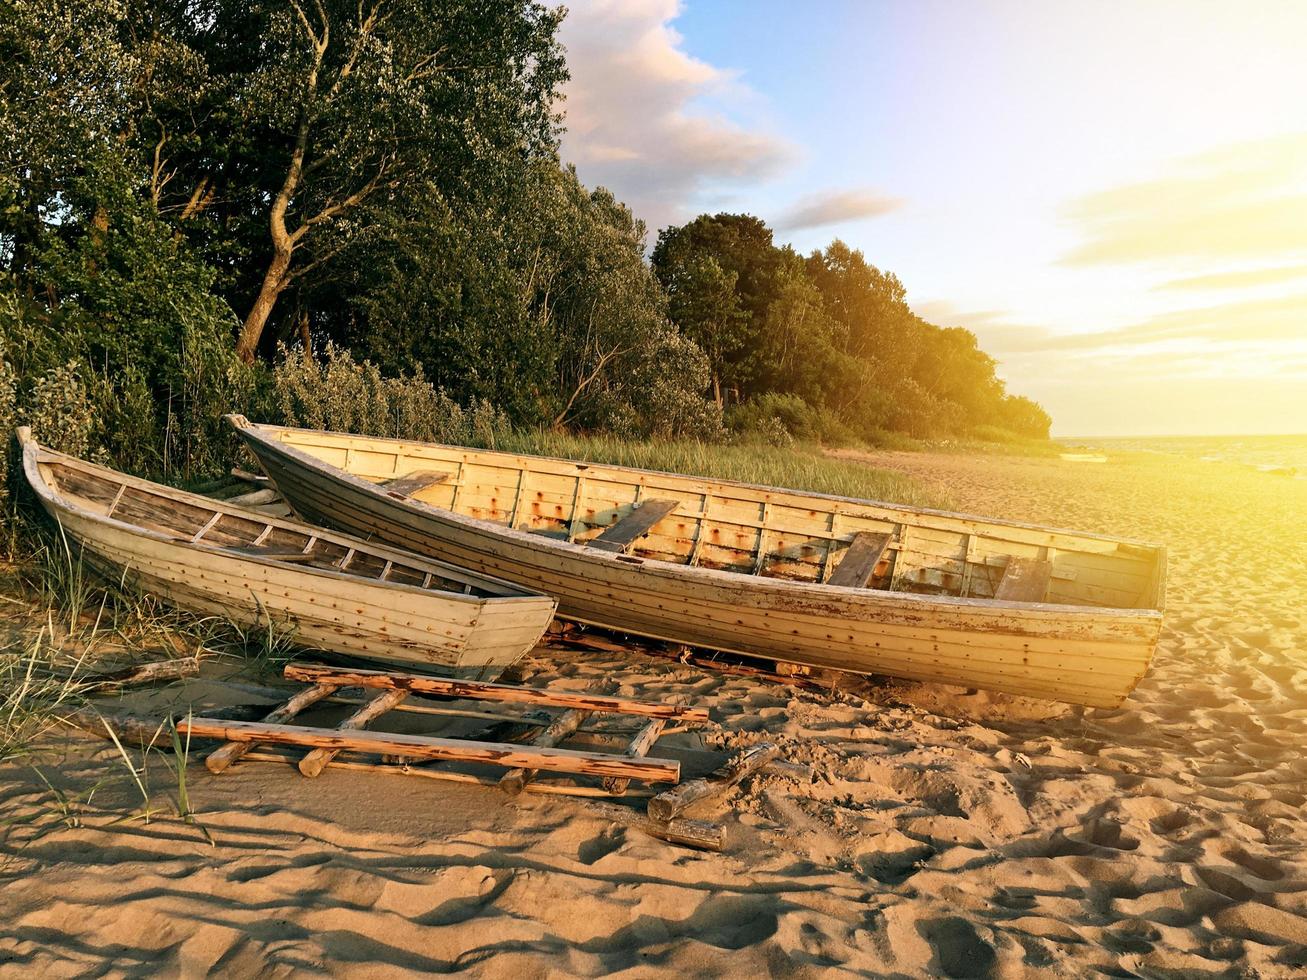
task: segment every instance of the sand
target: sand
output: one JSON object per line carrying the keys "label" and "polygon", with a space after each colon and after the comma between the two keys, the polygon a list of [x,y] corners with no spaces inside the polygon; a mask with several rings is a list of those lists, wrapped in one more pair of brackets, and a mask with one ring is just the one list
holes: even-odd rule
{"label": "sand", "polygon": [[911,473],[978,512],[1164,541],[1171,546],[1170,611],[1153,669],[1121,710],[1086,710],[936,686],[885,683],[827,695],[724,676],[638,655],[537,653],[526,666],[528,683],[707,704],[721,730],[668,737],[692,758],[769,739],[818,772],[814,782],[767,774],[693,815],[726,823],[728,848],[719,855],[684,850],[591,816],[573,800],[529,796],[510,801],[490,790],[333,769],[312,783],[277,765],[245,763],[217,778],[193,764],[187,785],[200,827],[176,819],[167,773],[154,764],[155,817],[127,819],[142,803],[111,748],[73,736],[43,772],[65,797],[64,807],[28,765],[0,771],[0,800],[8,824],[0,841],[0,975],[393,976],[466,970],[490,978],[619,974],[737,975],[1302,977],[1307,961],[1307,484],[1221,465],[1139,456],[1093,465],[1047,459],[878,453],[873,461]]}

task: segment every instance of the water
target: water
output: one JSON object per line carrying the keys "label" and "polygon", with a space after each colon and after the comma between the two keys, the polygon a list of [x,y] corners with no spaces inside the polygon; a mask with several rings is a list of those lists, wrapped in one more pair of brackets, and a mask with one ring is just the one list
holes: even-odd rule
{"label": "water", "polygon": [[1234,463],[1276,475],[1307,479],[1307,434],[1298,435],[1250,436],[1205,436],[1084,438],[1058,440],[1068,447],[1092,447],[1109,454],[1113,451],[1148,452],[1182,456],[1211,462]]}

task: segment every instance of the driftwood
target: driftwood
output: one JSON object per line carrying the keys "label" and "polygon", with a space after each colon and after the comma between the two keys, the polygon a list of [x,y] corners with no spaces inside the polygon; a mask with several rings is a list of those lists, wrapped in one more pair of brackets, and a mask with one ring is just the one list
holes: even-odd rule
{"label": "driftwood", "polygon": [[230,476],[240,481],[259,486],[265,486],[270,484],[269,478],[266,475],[258,474],[240,467],[232,467],[230,471]]}
{"label": "driftwood", "polygon": [[281,499],[279,491],[272,487],[268,487],[224,499],[226,504],[243,507],[251,507],[275,503]]}
{"label": "driftwood", "polygon": [[[549,748],[559,745],[575,732],[579,726],[588,716],[589,712],[573,709],[562,713],[532,742],[532,746]],[[512,796],[520,794],[526,785],[534,778],[536,770],[516,767],[504,774],[499,781],[499,787]]]}
{"label": "driftwood", "polygon": [[81,693],[97,693],[124,687],[171,681],[198,675],[200,668],[200,660],[199,656],[147,663],[114,671],[85,676]]}
{"label": "driftwood", "polygon": [[[340,723],[337,727],[341,732],[364,728],[373,720],[391,709],[407,696],[407,692],[402,690],[388,690],[379,694]],[[299,763],[298,768],[302,775],[312,778],[318,776],[339,752],[339,749],[319,748],[308,753]]]}
{"label": "driftwood", "polygon": [[[664,719],[653,719],[632,739],[625,752],[627,758],[640,758],[646,756],[653,745],[664,731],[665,723]],[[610,778],[604,779],[604,787],[615,796],[620,796],[624,794],[629,785],[629,780],[622,778]]]}
{"label": "driftwood", "polygon": [[595,712],[608,712],[668,719],[680,719],[708,722],[709,714],[707,709],[580,693],[551,691],[507,685],[360,669],[344,670],[314,665],[288,664],[284,671],[285,678],[310,683],[329,683],[341,686],[387,689],[403,689],[414,693],[552,706]]}
{"label": "driftwood", "polygon": [[[333,760],[332,767],[337,769],[414,776],[433,780],[495,788],[498,784],[498,777],[453,771],[430,763],[409,764],[403,763],[377,763],[346,753]],[[523,795],[555,795],[590,798],[603,798],[609,795],[602,788],[555,780],[545,782],[530,782],[524,788]],[[289,752],[280,752],[270,746],[251,750],[244,758],[251,761],[278,762],[297,766],[297,756]],[[650,789],[629,792],[628,797],[650,797],[654,794]]]}
{"label": "driftwood", "polygon": [[355,731],[246,722],[192,718],[176,722],[177,731],[194,737],[221,739],[227,741],[252,741],[309,748],[345,749],[377,755],[394,755],[408,758],[453,760],[597,776],[623,776],[651,782],[677,782],[681,766],[676,760],[654,759],[634,760],[608,754],[556,748],[524,747],[508,743],[479,742],[427,736]]}
{"label": "driftwood", "polygon": [[590,802],[583,805],[585,810],[597,816],[615,822],[669,842],[712,851],[721,851],[724,844],[724,828],[719,824],[704,821],[688,819],[656,820],[621,805],[603,802]]}
{"label": "driftwood", "polygon": [[[325,685],[318,685],[298,692],[284,704],[267,714],[263,719],[264,723],[275,724],[285,723],[308,707],[328,697],[335,689]],[[205,760],[206,767],[213,773],[220,773],[247,752],[253,743],[247,742],[229,742],[212,753]]]}
{"label": "driftwood", "polygon": [[650,801],[648,809],[650,817],[664,821],[671,820],[695,803],[718,796],[776,758],[781,750],[774,743],[762,742],[736,754],[722,766],[706,777],[687,781],[659,794]]}

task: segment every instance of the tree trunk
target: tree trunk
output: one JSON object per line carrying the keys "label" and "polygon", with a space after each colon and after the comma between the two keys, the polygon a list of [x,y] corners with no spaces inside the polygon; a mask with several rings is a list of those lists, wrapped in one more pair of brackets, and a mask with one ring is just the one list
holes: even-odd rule
{"label": "tree trunk", "polygon": [[280,292],[284,289],[291,260],[290,248],[275,248],[273,255],[258,295],[242,327],[236,348],[237,356],[248,365],[254,362],[262,333]]}

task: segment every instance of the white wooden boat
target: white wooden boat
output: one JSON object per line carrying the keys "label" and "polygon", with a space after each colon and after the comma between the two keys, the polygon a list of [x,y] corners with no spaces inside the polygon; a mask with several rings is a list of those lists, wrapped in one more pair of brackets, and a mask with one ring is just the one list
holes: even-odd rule
{"label": "white wooden boat", "polygon": [[556,601],[528,589],[369,542],[288,521],[132,477],[40,446],[25,426],[18,431],[26,477],[43,506],[92,566],[115,577],[124,573],[132,584],[188,611],[223,617],[240,625],[290,627],[296,644],[411,665],[466,678],[491,679],[535,645],[553,617]]}
{"label": "white wooden boat", "polygon": [[1103,707],[1119,705],[1146,672],[1161,628],[1166,551],[1158,546],[1075,532],[867,501],[590,463],[263,425],[232,415],[229,419],[296,513],[554,595],[565,618],[700,647],[813,666],[944,682]]}

